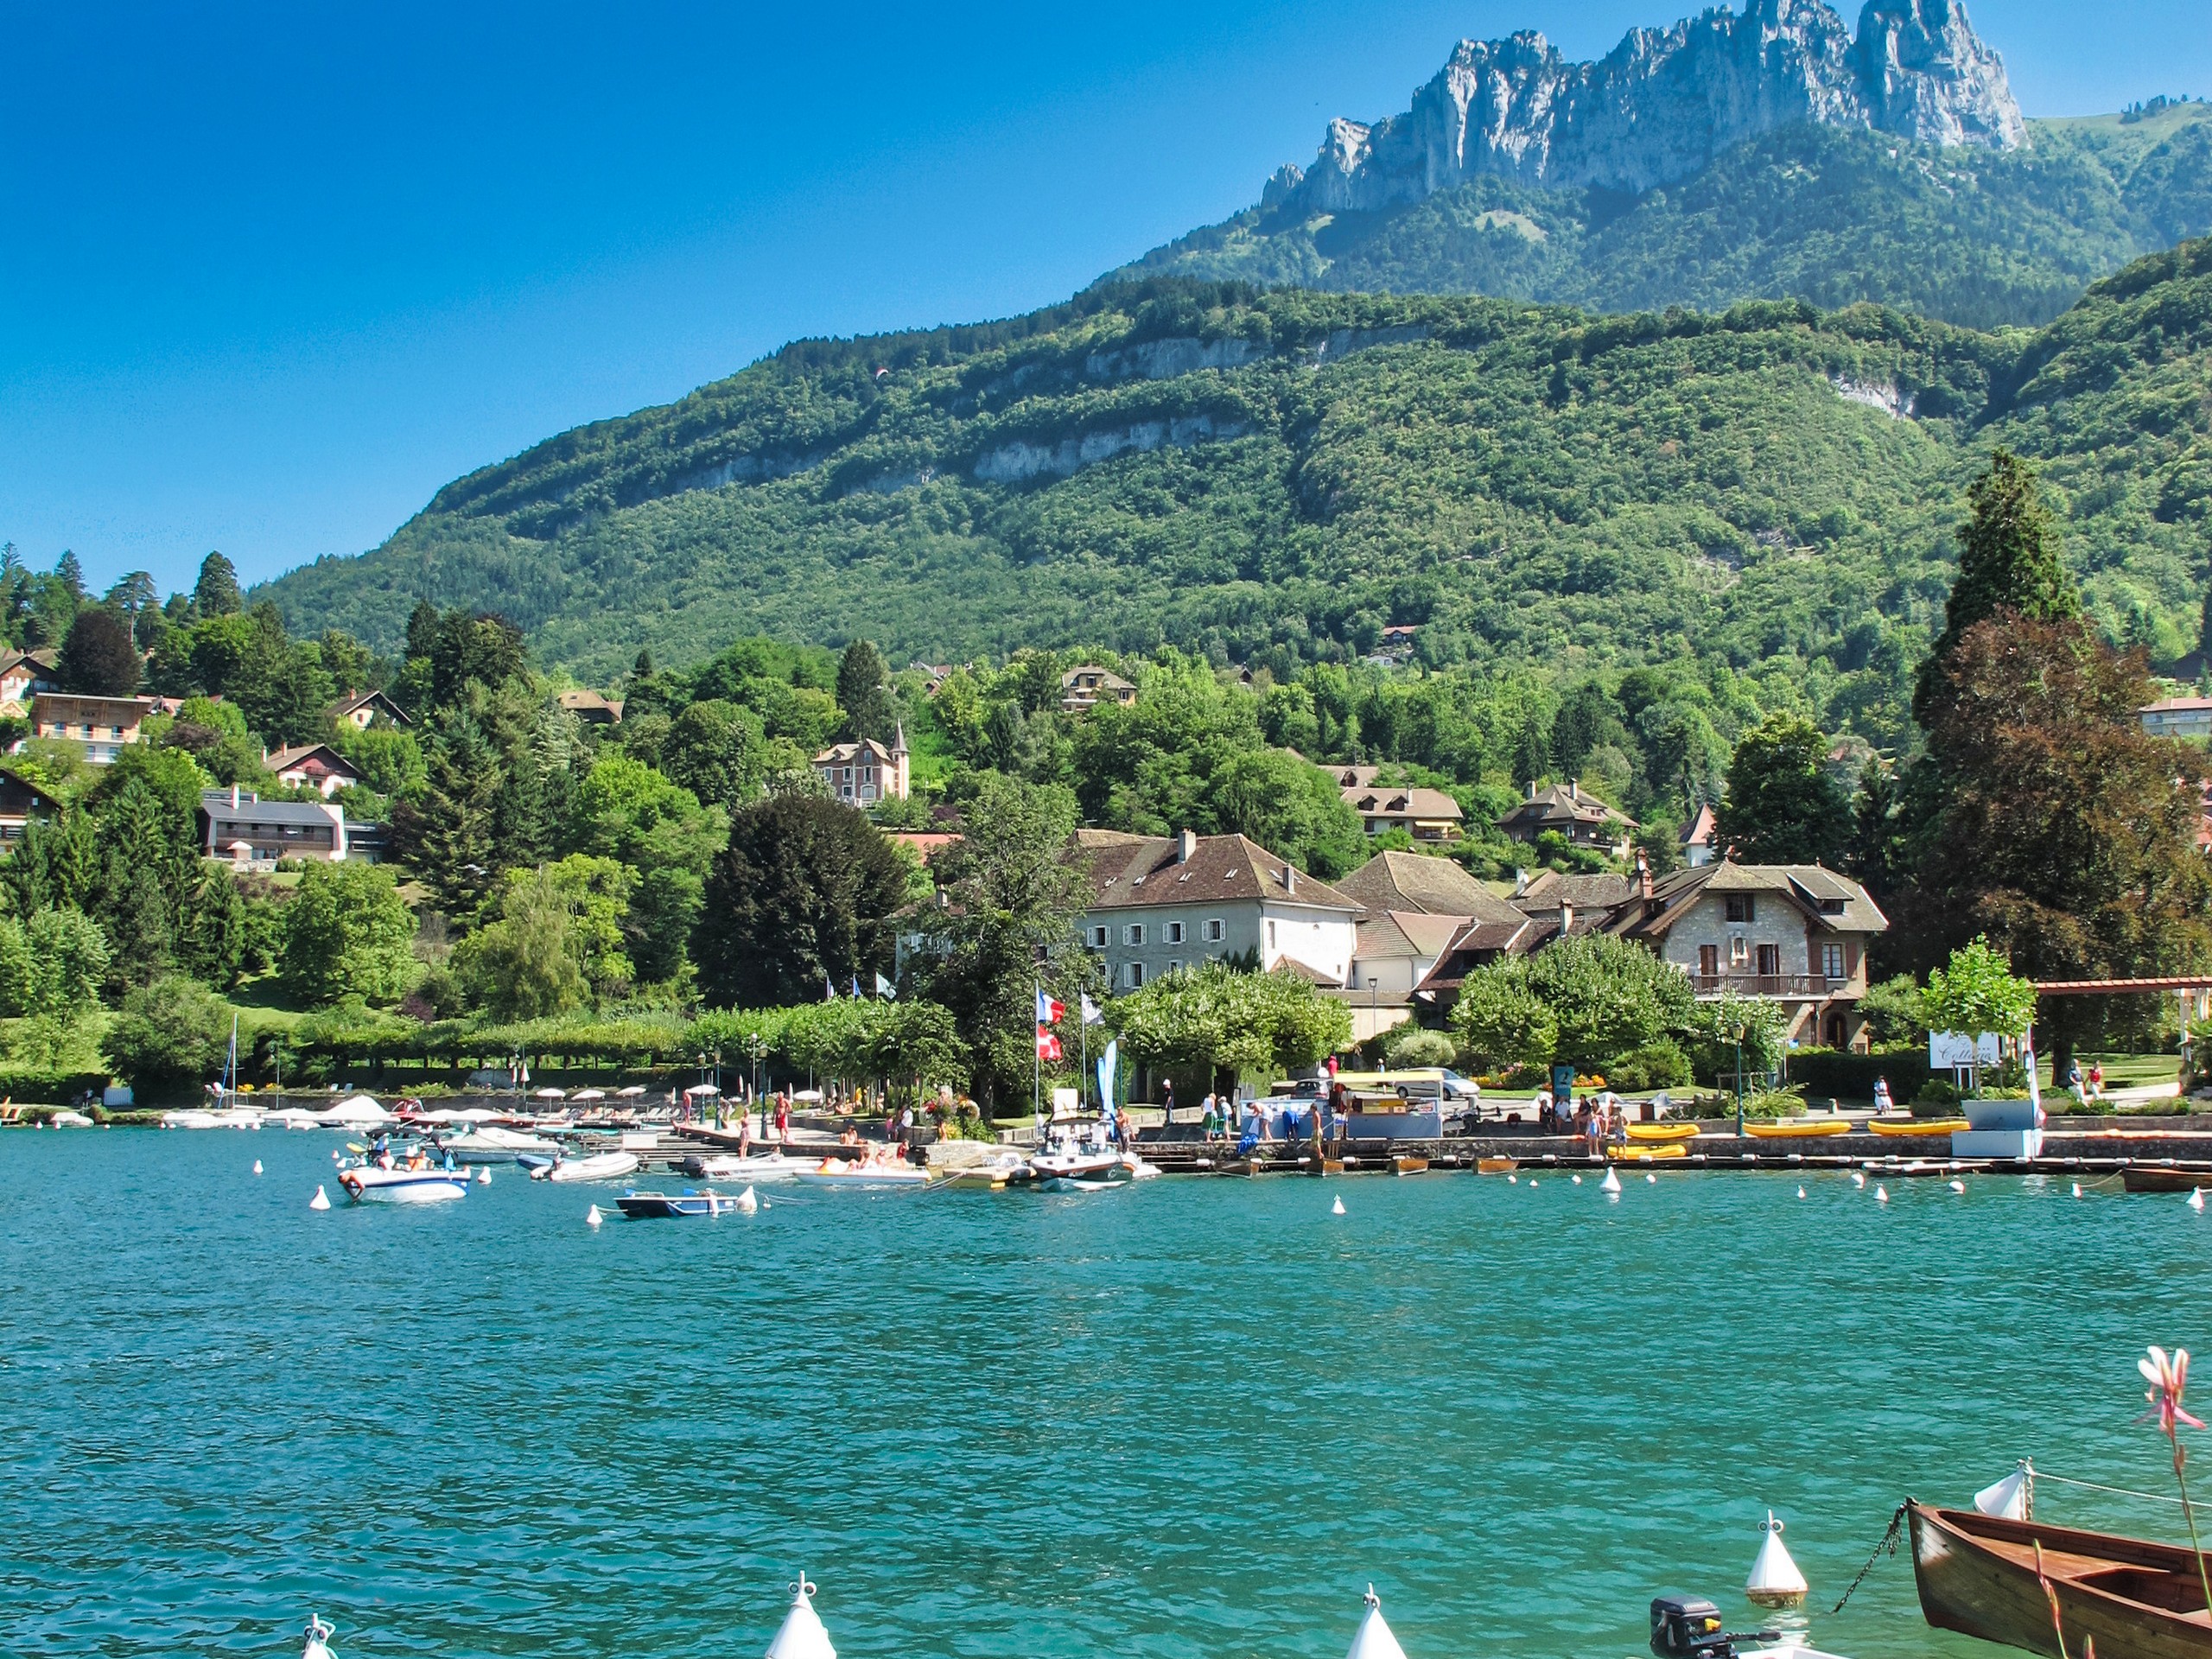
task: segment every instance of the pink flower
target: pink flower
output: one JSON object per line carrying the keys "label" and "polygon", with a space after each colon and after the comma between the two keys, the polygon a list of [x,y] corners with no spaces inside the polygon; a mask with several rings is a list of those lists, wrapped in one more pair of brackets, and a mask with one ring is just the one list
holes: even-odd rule
{"label": "pink flower", "polygon": [[2202,1429],[2204,1423],[2183,1409],[2182,1402],[2190,1361],[2186,1350],[2177,1350],[2171,1358],[2163,1349],[2155,1345],[2149,1347],[2146,1357],[2138,1361],[2139,1370],[2152,1386],[2145,1396],[2153,1408],[2146,1416],[2155,1417],[2160,1430],[2173,1438],[2177,1425]]}

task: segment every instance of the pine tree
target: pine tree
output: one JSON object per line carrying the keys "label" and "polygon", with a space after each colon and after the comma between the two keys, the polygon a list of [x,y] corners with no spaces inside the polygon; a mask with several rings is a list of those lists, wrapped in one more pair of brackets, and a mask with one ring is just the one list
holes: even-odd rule
{"label": "pine tree", "polygon": [[1959,530],[1960,569],[1947,604],[1945,626],[1923,666],[1913,711],[1924,726],[1936,665],[1954,651],[1970,627],[2003,610],[2032,621],[2058,621],[2080,615],[2079,595],[2063,561],[2059,531],[2041,494],[2033,469],[2009,451],[1993,452],[1989,467],[1968,487],[1969,520]]}
{"label": "pine tree", "polygon": [[237,613],[244,608],[243,597],[232,562],[219,551],[211,551],[202,562],[194,592],[194,604],[201,618]]}
{"label": "pine tree", "polygon": [[410,614],[406,628],[406,655],[409,659],[429,659],[435,649],[440,618],[437,609],[427,598],[419,598]]}
{"label": "pine tree", "polygon": [[65,550],[56,566],[54,574],[72,603],[81,604],[87,596],[81,563],[73,550]]}
{"label": "pine tree", "polygon": [[858,639],[847,646],[839,664],[836,696],[844,713],[846,734],[852,739],[890,739],[899,718],[882,658],[871,643]]}
{"label": "pine tree", "polygon": [[498,861],[494,810],[505,782],[505,769],[477,721],[465,712],[442,713],[426,742],[424,785],[415,797],[395,803],[390,828],[395,855],[431,889],[444,912],[457,918],[473,915],[493,885]]}

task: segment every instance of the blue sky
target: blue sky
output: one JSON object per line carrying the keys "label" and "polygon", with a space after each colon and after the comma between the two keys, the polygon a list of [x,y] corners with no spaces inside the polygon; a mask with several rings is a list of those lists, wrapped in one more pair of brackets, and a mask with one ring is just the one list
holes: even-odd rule
{"label": "blue sky", "polygon": [[[1326,117],[1395,111],[1459,39],[1539,27],[1573,56],[1602,54],[1632,24],[1670,22],[1687,0],[1415,0],[1356,8],[1315,0],[1123,0],[1114,5],[704,7],[633,0],[623,4],[40,4],[0,3],[0,534],[41,567],[73,547],[96,585],[137,568],[175,588],[218,546],[251,578],[375,545],[446,480],[572,425],[673,397],[792,339],[1008,315],[1063,297],[1116,263],[1249,203],[1275,164],[1310,157]],[[2212,92],[2212,41],[2202,0],[1978,0],[1971,10],[2031,116],[2097,112],[2155,92]]]}

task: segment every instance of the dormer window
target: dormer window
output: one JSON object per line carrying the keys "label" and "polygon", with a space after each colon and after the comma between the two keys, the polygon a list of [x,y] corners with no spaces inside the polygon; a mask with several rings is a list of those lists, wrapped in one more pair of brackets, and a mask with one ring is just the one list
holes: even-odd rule
{"label": "dormer window", "polygon": [[1748,924],[1755,921],[1755,907],[1753,895],[1746,893],[1731,893],[1725,896],[1726,918],[1727,922]]}

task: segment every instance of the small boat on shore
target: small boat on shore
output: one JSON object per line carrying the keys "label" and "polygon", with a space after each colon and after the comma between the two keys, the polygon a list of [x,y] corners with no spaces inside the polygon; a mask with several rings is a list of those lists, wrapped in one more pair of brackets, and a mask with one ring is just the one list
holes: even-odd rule
{"label": "small boat on shore", "polygon": [[1393,1175],[1402,1176],[1427,1173],[1431,1166],[1431,1160],[1427,1157],[1413,1154],[1400,1153],[1390,1154],[1389,1166]]}
{"label": "small boat on shore", "polygon": [[2190,1168],[2167,1166],[2129,1164],[2120,1170],[2123,1188],[2129,1192],[2187,1192],[2198,1189],[2212,1189],[2212,1168],[2201,1167]]}
{"label": "small boat on shore", "polygon": [[339,1170],[336,1179],[353,1201],[418,1204],[466,1198],[472,1178],[459,1169],[399,1164],[387,1169],[371,1162]]}
{"label": "small boat on shore", "polygon": [[656,1192],[626,1192],[615,1200],[625,1217],[633,1219],[679,1218],[716,1216],[737,1212],[740,1207],[738,1195],[722,1194],[709,1189],[672,1194]]}
{"label": "small boat on shore", "polygon": [[1849,1133],[1853,1126],[1847,1119],[1801,1119],[1746,1122],[1744,1127],[1744,1134],[1751,1138],[1764,1140],[1789,1140],[1821,1138]]}
{"label": "small boat on shore", "polygon": [[1626,1137],[1631,1142],[1652,1144],[1673,1143],[1694,1139],[1700,1131],[1695,1122],[1630,1122],[1624,1126]]}
{"label": "small boat on shore", "polygon": [[559,1142],[541,1136],[484,1124],[464,1134],[442,1135],[435,1143],[459,1162],[471,1164],[511,1163],[518,1161],[524,1154],[540,1154],[550,1156],[558,1151]]}
{"label": "small boat on shore", "polygon": [[1968,1121],[1961,1116],[1939,1119],[1898,1119],[1869,1118],[1866,1123],[1866,1129],[1877,1135],[1892,1137],[1944,1135],[1969,1129]]}
{"label": "small boat on shore", "polygon": [[1497,1155],[1478,1156],[1476,1162],[1477,1173],[1484,1174],[1507,1173],[1516,1171],[1519,1166],[1519,1160],[1514,1157]]}
{"label": "small boat on shore", "polygon": [[1678,1141],[1662,1144],[1616,1146],[1608,1147],[1607,1155],[1612,1161],[1635,1163],[1681,1160],[1689,1156],[1686,1143]]}
{"label": "small boat on shore", "polygon": [[2212,1653],[2212,1614],[2208,1614],[2197,1557],[2186,1548],[1966,1510],[1939,1509],[1907,1500],[1915,1580],[1923,1615],[1932,1626],[2045,1655],[2059,1655],[2051,1597],[2065,1631],[2067,1651],[2078,1656],[2091,1640],[2104,1659],[2202,1659]]}

